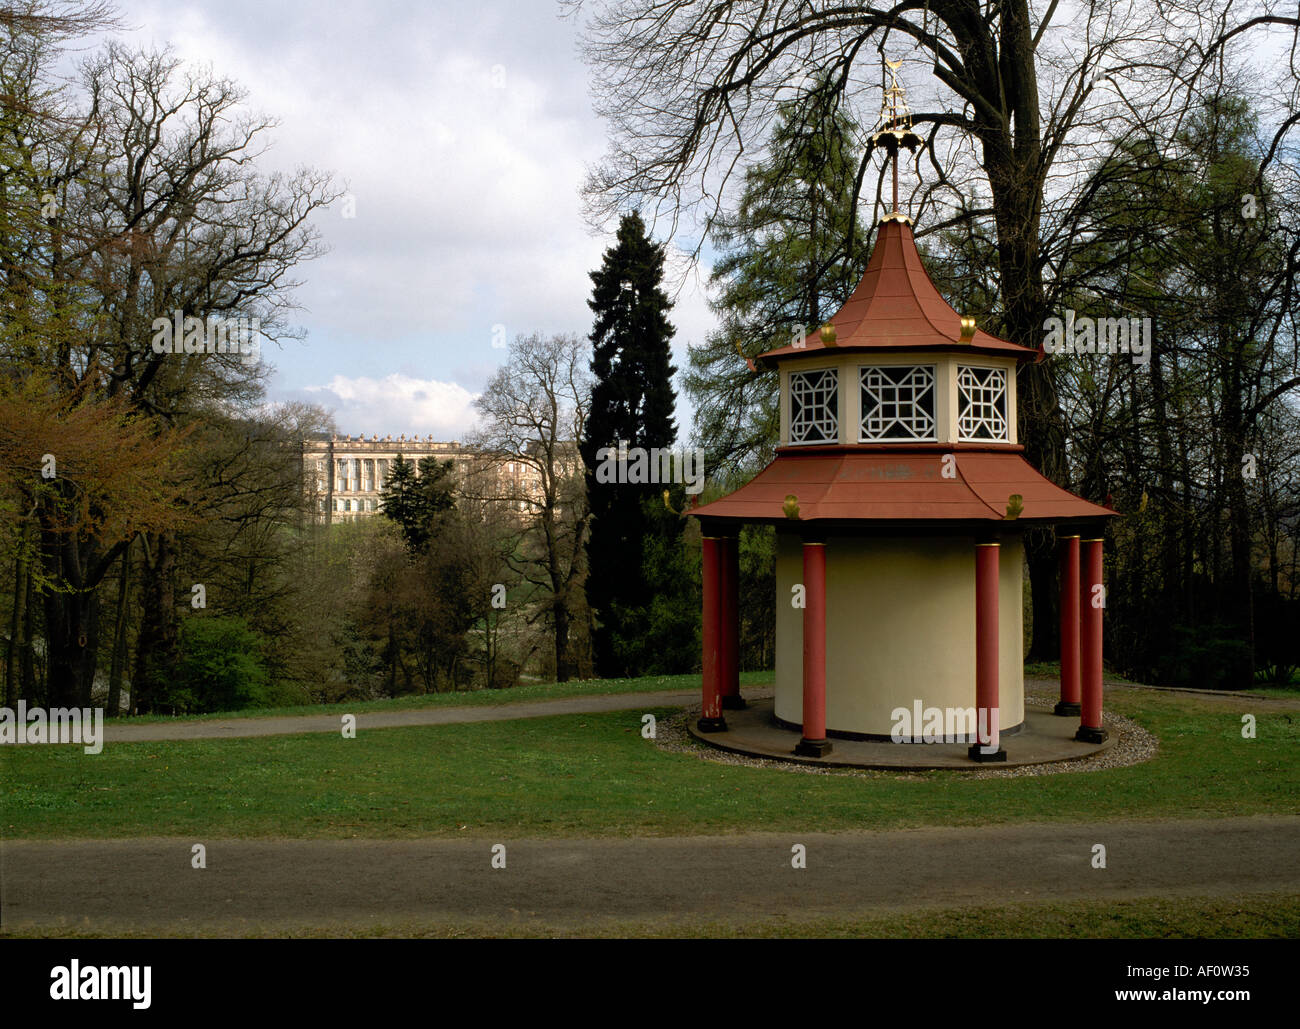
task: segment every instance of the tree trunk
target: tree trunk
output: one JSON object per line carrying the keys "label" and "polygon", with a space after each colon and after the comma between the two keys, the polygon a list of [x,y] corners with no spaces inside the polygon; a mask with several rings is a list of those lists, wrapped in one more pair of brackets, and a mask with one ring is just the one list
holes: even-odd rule
{"label": "tree trunk", "polygon": [[1251,556],[1251,517],[1242,469],[1246,447],[1243,429],[1239,423],[1230,427],[1227,434],[1226,475],[1226,490],[1228,498],[1230,570],[1229,574],[1228,609],[1229,621],[1246,648],[1232,664],[1230,685],[1236,688],[1251,688],[1255,675],[1255,653]]}
{"label": "tree trunk", "polygon": [[1150,498],[1152,503],[1158,504],[1163,530],[1159,539],[1161,579],[1158,592],[1160,610],[1171,624],[1183,624],[1185,616],[1182,601],[1186,585],[1180,583],[1180,547],[1185,546],[1184,534],[1189,527],[1181,525],[1173,510],[1175,499],[1173,446],[1169,434],[1167,391],[1159,348],[1154,348],[1150,358],[1149,378],[1152,390],[1152,406],[1158,464],[1159,498]]}
{"label": "tree trunk", "polygon": [[14,710],[20,695],[20,660],[19,637],[26,614],[25,605],[28,591],[26,580],[29,572],[26,561],[20,558],[16,560],[12,620],[6,654],[5,691],[4,706]]}
{"label": "tree trunk", "polygon": [[569,628],[570,618],[564,598],[557,594],[553,610],[554,614],[556,673],[557,681],[565,682],[572,678],[572,670],[569,655]]}
{"label": "tree trunk", "polygon": [[22,634],[20,647],[21,663],[21,676],[20,697],[36,701],[36,675],[34,658],[33,635],[33,619],[37,612],[35,601],[34,579],[29,568],[26,577],[24,605],[24,617],[22,623]]}
{"label": "tree trunk", "polygon": [[130,558],[131,550],[129,546],[122,556],[114,638],[112,653],[107,709],[107,717],[116,717],[120,714],[121,688],[126,655],[126,643],[127,603],[131,563]]}
{"label": "tree trunk", "polygon": [[97,591],[48,593],[44,597],[49,668],[49,707],[82,707],[90,705],[92,686],[97,662],[99,605]]}
{"label": "tree trunk", "polygon": [[[1034,262],[1038,246],[1038,218],[1035,200],[1020,181],[1022,175],[1008,162],[986,161],[996,197],[1000,194],[1007,199],[994,202],[998,211],[999,261],[1005,307],[1002,334],[1012,342],[1035,348],[1041,344],[1046,302]],[[1050,364],[1032,364],[1022,367],[1017,382],[1019,439],[1025,444],[1025,458],[1044,475],[1065,488],[1069,487],[1066,463],[1064,421]],[[1031,588],[1031,640],[1025,659],[1042,662],[1058,656],[1057,578],[1058,564],[1054,534],[1044,530],[1029,530],[1024,538]]]}
{"label": "tree trunk", "polygon": [[175,540],[168,532],[145,538],[142,592],[142,618],[137,641],[135,669],[132,679],[132,712],[139,714],[153,712],[166,696],[167,678],[176,664],[178,644],[178,630],[174,576],[176,567]]}

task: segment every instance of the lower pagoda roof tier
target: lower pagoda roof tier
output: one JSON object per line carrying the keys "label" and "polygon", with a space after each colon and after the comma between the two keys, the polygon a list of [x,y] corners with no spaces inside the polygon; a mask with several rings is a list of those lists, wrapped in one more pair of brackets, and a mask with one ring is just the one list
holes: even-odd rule
{"label": "lower pagoda roof tier", "polygon": [[[1093,521],[1117,516],[1117,512],[1070,494],[1033,469],[1017,447],[1002,446],[995,450],[945,445],[928,447],[871,448],[841,446],[780,448],[774,460],[749,483],[727,496],[688,511],[704,520],[714,519],[776,525],[805,523],[890,526],[923,525],[955,527],[955,523],[976,523],[987,529],[992,522],[1046,524]],[[1014,519],[1007,517],[1012,495],[1020,495],[1022,508]],[[787,514],[788,498],[794,497],[798,517]]]}

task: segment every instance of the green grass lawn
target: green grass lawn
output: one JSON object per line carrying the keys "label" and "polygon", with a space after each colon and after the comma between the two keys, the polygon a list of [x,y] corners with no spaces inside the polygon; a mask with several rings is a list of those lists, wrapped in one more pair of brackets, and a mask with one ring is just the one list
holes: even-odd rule
{"label": "green grass lawn", "polygon": [[1300,807],[1300,711],[1256,711],[1258,739],[1242,740],[1240,714],[1252,710],[1248,697],[1236,702],[1151,691],[1114,691],[1108,703],[1156,733],[1161,742],[1159,757],[1139,766],[1081,774],[975,780],[956,772],[862,773],[828,776],[719,764],[661,750],[639,736],[641,710],[444,726],[362,730],[355,741],[333,734],[108,745],[100,755],[84,755],[79,747],[6,747],[0,762],[0,832],[7,838],[175,836],[340,838],[480,835],[524,837],[669,835],[759,831],[827,831],[1026,821],[1195,817],[1295,813]]}
{"label": "green grass lawn", "polygon": [[[1101,906],[1094,900],[1039,904],[1027,903],[888,911],[863,917],[785,918],[747,919],[742,911],[725,920],[678,916],[653,923],[607,920],[578,926],[530,923],[521,925],[430,922],[318,925],[270,928],[240,927],[239,936],[305,938],[425,938],[510,937],[793,938],[979,938],[1198,939],[1295,938],[1300,935],[1300,895],[1293,893],[1261,893],[1224,897],[1145,898],[1109,901]],[[76,939],[102,936],[156,938],[156,930],[113,929],[110,933],[75,927],[41,927],[39,931],[0,932],[0,936]],[[168,936],[226,936],[231,930],[177,926]]]}
{"label": "green grass lawn", "polygon": [[[1296,673],[1288,684],[1283,685],[1258,679],[1249,690],[1239,691],[1244,694],[1256,693],[1263,696],[1283,698],[1300,698],[1300,673]],[[1060,667],[1057,661],[1049,662],[1025,662],[1024,675],[1059,680]],[[1150,685],[1126,678],[1108,669],[1104,672],[1106,681],[1133,685]]]}
{"label": "green grass lawn", "polygon": [[[131,724],[184,722],[205,720],[350,713],[354,714],[461,706],[484,706],[585,696],[675,690],[700,690],[699,673],[680,675],[652,676],[625,679],[581,680],[533,684],[502,690],[479,690],[409,695],[378,700],[265,708],[247,708],[229,712],[191,715],[144,715],[122,720]],[[742,686],[772,682],[773,673],[769,670],[741,673],[740,679]]]}
{"label": "green grass lawn", "polygon": [[[1020,903],[990,907],[966,907],[896,911],[855,918],[733,920],[721,921],[679,919],[671,926],[625,924],[580,935],[653,937],[762,938],[1014,939],[1029,938],[1149,939],[1168,938],[1296,938],[1300,933],[1300,894],[1257,894],[1227,898],[1145,898],[1099,904],[1095,901],[1045,904]],[[418,931],[396,933],[403,936],[419,935]]]}
{"label": "green grass lawn", "polygon": [[1281,686],[1269,684],[1257,684],[1251,691],[1268,697],[1291,698],[1300,698],[1300,684],[1288,686]]}

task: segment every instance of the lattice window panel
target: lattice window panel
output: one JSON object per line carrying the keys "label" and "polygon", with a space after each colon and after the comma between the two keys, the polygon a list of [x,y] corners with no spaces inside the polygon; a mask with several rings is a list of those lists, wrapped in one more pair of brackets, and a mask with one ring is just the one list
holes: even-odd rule
{"label": "lattice window panel", "polygon": [[861,407],[860,442],[920,441],[937,441],[935,374],[933,366],[869,366],[860,368]]}
{"label": "lattice window panel", "polygon": [[838,381],[836,368],[813,371],[791,372],[789,379],[790,401],[790,417],[789,436],[791,444],[838,443]]}
{"label": "lattice window panel", "polygon": [[958,435],[960,441],[1009,441],[1007,392],[1008,386],[1006,369],[958,366],[958,395],[959,403]]}

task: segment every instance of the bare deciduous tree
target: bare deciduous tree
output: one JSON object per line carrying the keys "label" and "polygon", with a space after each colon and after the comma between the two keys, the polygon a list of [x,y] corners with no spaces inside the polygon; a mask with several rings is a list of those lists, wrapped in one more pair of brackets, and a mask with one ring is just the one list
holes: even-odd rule
{"label": "bare deciduous tree", "polygon": [[520,548],[514,561],[518,574],[547,593],[546,610],[554,626],[556,677],[562,682],[572,677],[578,665],[570,645],[574,616],[582,607],[583,556],[589,517],[577,440],[581,440],[591,393],[588,344],[575,336],[532,336],[515,339],[506,364],[493,376],[475,403],[482,422],[470,442],[505,460],[519,462],[532,470],[533,487],[489,487],[488,498],[514,505],[521,514]]}
{"label": "bare deciduous tree", "polygon": [[[40,117],[7,103],[5,167],[0,184],[24,188],[27,204],[6,199],[5,213],[37,210],[40,216],[4,222],[5,292],[15,316],[6,322],[3,355],[12,378],[40,371],[65,392],[117,398],[162,427],[182,426],[209,413],[245,407],[259,399],[268,368],[249,344],[291,337],[285,316],[293,307],[293,267],[323,251],[309,218],[336,196],[327,175],[306,168],[290,176],[260,174],[255,167],[271,122],[245,112],[245,95],[230,81],[186,68],[167,52],[132,51],[113,43],[84,63],[78,86],[66,86],[53,98],[40,90],[55,52],[36,43],[4,50],[6,81],[25,83],[33,101],[42,101]],[[98,586],[130,540],[102,541],[92,534],[74,543],[43,539],[43,552],[58,555],[49,572],[62,586],[43,592],[52,703],[87,703],[94,671],[98,622]],[[137,657],[137,680],[147,685],[157,656],[168,654],[175,645],[174,537],[164,529],[148,533],[142,545],[145,600]],[[157,348],[155,319],[176,320],[176,312],[199,321],[206,334],[199,351]],[[214,320],[240,319],[251,329],[243,344],[213,352],[206,344]]]}

